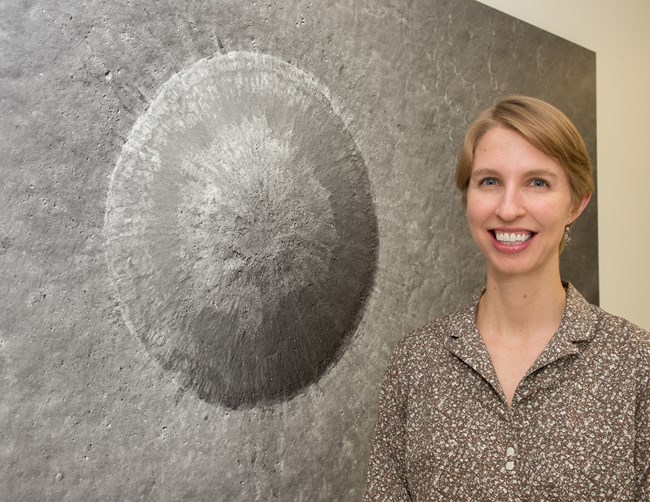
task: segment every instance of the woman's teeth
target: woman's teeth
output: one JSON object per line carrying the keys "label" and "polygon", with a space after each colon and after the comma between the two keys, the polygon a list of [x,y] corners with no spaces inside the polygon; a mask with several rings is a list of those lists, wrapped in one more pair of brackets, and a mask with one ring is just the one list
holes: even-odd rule
{"label": "woman's teeth", "polygon": [[513,233],[501,232],[495,231],[494,233],[497,241],[502,244],[510,244],[508,245],[520,244],[528,240],[532,237],[532,233]]}

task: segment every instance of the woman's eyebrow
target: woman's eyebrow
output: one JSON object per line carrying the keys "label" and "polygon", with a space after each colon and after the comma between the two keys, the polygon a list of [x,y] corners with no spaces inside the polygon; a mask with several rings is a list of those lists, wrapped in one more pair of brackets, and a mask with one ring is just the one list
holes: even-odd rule
{"label": "woman's eyebrow", "polygon": [[472,171],[471,176],[472,177],[497,176],[498,176],[498,171],[490,168],[481,168]]}
{"label": "woman's eyebrow", "polygon": [[[521,175],[522,178],[535,177],[540,177],[553,179],[557,179],[557,174],[551,170],[545,169],[529,169],[531,170],[524,171]],[[478,168],[480,169],[473,170],[471,174],[471,178],[478,177],[484,177],[489,176],[500,177],[503,173],[498,170],[491,168]]]}
{"label": "woman's eyebrow", "polygon": [[550,178],[554,179],[557,178],[557,174],[554,172],[550,170],[546,169],[532,169],[534,170],[526,171],[523,176],[530,177],[539,177]]}

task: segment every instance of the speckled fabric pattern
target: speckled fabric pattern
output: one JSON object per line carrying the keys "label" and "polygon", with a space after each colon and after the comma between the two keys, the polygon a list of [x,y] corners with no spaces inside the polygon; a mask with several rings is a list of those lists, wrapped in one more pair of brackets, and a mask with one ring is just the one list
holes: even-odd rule
{"label": "speckled fabric pattern", "polygon": [[479,296],[462,308],[423,327],[402,340],[393,353],[382,388],[379,416],[374,434],[364,501],[611,501],[650,500],[650,335],[645,331],[590,304],[568,283],[567,302],[559,329],[518,386],[510,408],[506,402],[487,351],[474,323]]}

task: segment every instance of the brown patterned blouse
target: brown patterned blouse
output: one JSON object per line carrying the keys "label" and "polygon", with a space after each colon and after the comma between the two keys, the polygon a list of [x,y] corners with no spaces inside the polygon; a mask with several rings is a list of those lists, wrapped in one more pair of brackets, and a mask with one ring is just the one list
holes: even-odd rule
{"label": "brown patterned blouse", "polygon": [[649,333],[588,303],[571,284],[567,284],[567,301],[560,328],[518,386],[510,408],[506,402],[487,351],[474,323],[479,296],[462,308],[431,323],[404,338],[393,353],[382,388],[379,415],[372,443],[369,470],[363,501],[607,501],[650,500],[650,339]]}

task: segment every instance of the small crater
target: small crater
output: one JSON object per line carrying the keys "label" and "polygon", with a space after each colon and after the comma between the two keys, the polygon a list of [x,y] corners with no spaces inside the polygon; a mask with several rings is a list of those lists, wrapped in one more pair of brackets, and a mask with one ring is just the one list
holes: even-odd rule
{"label": "small crater", "polygon": [[0,254],[5,254],[12,246],[12,239],[9,237],[3,237],[0,241]]}

